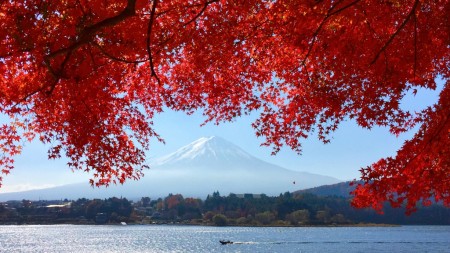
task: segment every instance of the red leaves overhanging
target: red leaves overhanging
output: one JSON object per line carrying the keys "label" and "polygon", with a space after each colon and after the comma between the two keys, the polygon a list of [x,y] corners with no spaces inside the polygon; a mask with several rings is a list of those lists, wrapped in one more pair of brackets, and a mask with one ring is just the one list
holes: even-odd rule
{"label": "red leaves overhanging", "polygon": [[[223,122],[256,110],[261,116],[253,123],[257,136],[265,137],[264,145],[272,146],[276,153],[284,144],[301,153],[301,140],[315,132],[324,143],[343,120],[355,119],[361,127],[387,126],[396,136],[419,125],[419,132],[401,148],[396,157],[383,159],[362,171],[363,184],[355,190],[354,206],[380,208],[385,200],[396,206],[406,203],[408,210],[414,210],[417,202],[429,205],[429,200],[437,200],[449,205],[449,70],[450,32],[448,16],[450,5],[448,0],[431,1],[419,0],[368,1],[354,0],[326,1],[256,1],[194,0],[188,1],[98,0],[88,1],[7,1],[0,2],[0,111],[12,120],[0,128],[1,165],[2,173],[7,175],[13,167],[13,156],[21,152],[21,144],[38,136],[42,142],[51,143],[49,158],[69,157],[70,168],[94,172],[93,185],[106,185],[140,177],[145,166],[145,152],[152,137],[160,138],[152,128],[152,117],[166,108],[191,112],[202,108],[208,121]],[[415,93],[420,87],[436,89],[436,78],[443,79],[445,84],[438,103],[422,112],[403,111],[400,105],[401,99],[409,92]]]}

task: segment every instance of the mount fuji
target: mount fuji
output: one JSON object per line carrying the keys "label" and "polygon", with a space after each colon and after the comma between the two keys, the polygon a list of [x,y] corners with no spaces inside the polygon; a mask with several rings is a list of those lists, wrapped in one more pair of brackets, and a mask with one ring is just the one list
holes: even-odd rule
{"label": "mount fuji", "polygon": [[206,166],[215,168],[219,168],[225,166],[235,167],[236,165],[243,166],[253,163],[262,162],[237,146],[219,137],[211,136],[213,137],[203,137],[179,149],[173,153],[156,160],[153,165],[157,166],[172,167],[183,167],[202,168]]}
{"label": "mount fuji", "polygon": [[151,164],[151,169],[145,172],[145,176],[138,181],[128,181],[124,185],[112,186],[105,188],[92,188],[86,183],[67,185],[51,188],[21,192],[0,194],[0,200],[23,199],[60,199],[64,198],[75,199],[83,197],[88,198],[105,198],[115,196],[120,196],[135,199],[145,196],[149,196],[153,198],[166,196],[170,193],[179,193],[187,197],[198,197],[203,198],[217,190],[224,195],[231,193],[263,193],[270,196],[278,195],[287,191],[295,191],[325,185],[340,183],[339,179],[305,172],[292,171],[256,158],[235,145],[219,137],[203,137],[189,144],[168,155],[155,160]]}

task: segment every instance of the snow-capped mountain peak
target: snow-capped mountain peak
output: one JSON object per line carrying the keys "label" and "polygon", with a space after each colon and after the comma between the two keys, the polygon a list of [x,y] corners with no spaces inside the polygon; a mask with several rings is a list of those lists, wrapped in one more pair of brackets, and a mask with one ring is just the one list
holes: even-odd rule
{"label": "snow-capped mountain peak", "polygon": [[215,163],[219,161],[236,161],[252,159],[252,156],[237,146],[217,136],[212,136],[210,137],[203,137],[187,145],[168,155],[156,160],[153,164],[157,166],[164,165],[168,165],[176,163],[187,163],[191,164],[197,161],[201,162],[203,164],[208,164]]}

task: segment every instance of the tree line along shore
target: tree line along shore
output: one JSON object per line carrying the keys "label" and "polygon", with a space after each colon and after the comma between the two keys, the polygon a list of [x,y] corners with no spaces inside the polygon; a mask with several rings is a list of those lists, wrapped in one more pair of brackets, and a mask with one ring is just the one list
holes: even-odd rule
{"label": "tree line along shore", "polygon": [[123,198],[94,199],[62,200],[48,201],[44,200],[34,201],[27,200],[0,202],[0,224],[6,225],[35,224],[175,224],[198,225],[231,226],[361,226],[394,224],[401,225],[450,225],[450,210],[439,204],[435,204],[425,207],[418,207],[417,211],[409,215],[405,215],[405,209],[386,206],[382,215],[370,209],[356,209],[351,207],[349,198],[334,196],[320,196],[309,193],[291,193],[287,192],[278,196],[269,196],[262,194],[231,194],[222,197],[219,192],[215,192],[204,199],[184,197],[180,194],[170,194],[164,198],[152,199],[148,197],[143,197],[139,200],[133,201]]}

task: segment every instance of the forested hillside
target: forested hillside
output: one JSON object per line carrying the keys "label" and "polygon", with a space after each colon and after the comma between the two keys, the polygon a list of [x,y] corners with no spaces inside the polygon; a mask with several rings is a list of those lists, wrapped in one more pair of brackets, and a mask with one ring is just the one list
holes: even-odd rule
{"label": "forested hillside", "polygon": [[184,197],[179,194],[171,194],[166,197],[152,200],[148,196],[134,202],[123,198],[96,199],[92,200],[85,199],[58,201],[38,201],[34,202],[26,200],[5,202],[0,204],[0,224],[58,224],[62,223],[77,224],[109,223],[116,224],[121,222],[147,224],[164,224],[171,223],[203,225],[260,226],[320,226],[382,224],[415,224],[438,225],[450,225],[450,210],[439,204],[435,204],[427,207],[421,207],[409,216],[405,215],[405,209],[400,208],[394,209],[386,205],[383,214],[379,214],[371,209],[356,209],[351,207],[349,198],[334,196],[320,196],[309,193],[285,193],[275,197],[270,197],[263,194],[232,194],[222,197],[218,191],[203,199]]}

